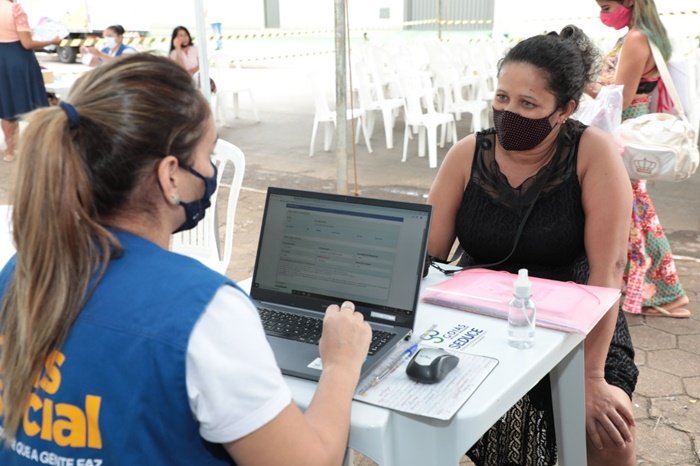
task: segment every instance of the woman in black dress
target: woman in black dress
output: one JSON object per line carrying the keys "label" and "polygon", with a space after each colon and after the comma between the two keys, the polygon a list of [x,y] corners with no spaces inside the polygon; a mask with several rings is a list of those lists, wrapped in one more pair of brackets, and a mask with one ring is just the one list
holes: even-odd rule
{"label": "woman in black dress", "polygon": [[32,39],[31,32],[26,14],[20,5],[14,3],[10,0],[0,0],[0,119],[6,147],[3,160],[10,163],[14,158],[15,141],[18,128],[17,118],[22,114],[42,106],[47,106],[48,102],[41,72],[33,50],[53,44],[58,45],[62,39],[58,38],[48,41],[36,41]]}
{"label": "woman in black dress", "polygon": [[[462,265],[490,264],[502,261],[496,268],[516,273],[519,268],[528,268],[531,276],[620,288],[625,264],[633,193],[614,142],[608,135],[569,118],[575,110],[584,87],[594,75],[597,52],[583,32],[570,25],[560,32],[528,38],[511,49],[499,65],[498,84],[493,103],[495,128],[462,138],[449,152],[430,190],[429,201],[434,207],[429,242],[429,254],[439,259],[447,259],[456,237],[464,251]],[[587,448],[589,465],[634,465],[634,422],[631,399],[638,373],[633,361],[633,350],[624,316],[616,303],[585,339],[585,376]],[[513,407],[467,453],[477,465],[553,465],[557,460],[549,381],[547,376]],[[517,231],[525,218],[524,228],[512,255]]]}

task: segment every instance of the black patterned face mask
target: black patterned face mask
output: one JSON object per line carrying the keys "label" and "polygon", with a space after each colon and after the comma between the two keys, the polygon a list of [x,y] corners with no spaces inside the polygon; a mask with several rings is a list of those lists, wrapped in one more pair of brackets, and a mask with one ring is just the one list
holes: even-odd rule
{"label": "black patterned face mask", "polygon": [[532,149],[538,145],[549,135],[553,128],[548,119],[556,112],[556,110],[546,117],[538,119],[532,119],[524,117],[516,113],[505,110],[498,110],[494,108],[494,122],[498,139],[502,147],[508,151],[524,151]]}

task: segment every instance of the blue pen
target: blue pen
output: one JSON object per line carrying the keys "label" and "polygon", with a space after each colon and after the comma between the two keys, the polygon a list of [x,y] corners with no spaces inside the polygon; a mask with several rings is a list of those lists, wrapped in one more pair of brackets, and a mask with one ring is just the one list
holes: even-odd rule
{"label": "blue pen", "polygon": [[382,380],[394,371],[406,360],[413,356],[417,351],[419,347],[419,343],[414,343],[402,352],[392,364],[374,378],[370,384],[363,390],[362,390],[361,394],[365,392],[371,388],[375,386]]}

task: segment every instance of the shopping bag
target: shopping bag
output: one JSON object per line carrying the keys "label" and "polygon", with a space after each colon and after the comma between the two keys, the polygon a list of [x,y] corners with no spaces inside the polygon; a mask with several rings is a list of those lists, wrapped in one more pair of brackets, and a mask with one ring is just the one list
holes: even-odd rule
{"label": "shopping bag", "polygon": [[622,156],[624,164],[631,179],[637,180],[683,181],[693,175],[697,168],[700,161],[694,128],[690,124],[688,120],[664,113],[653,113],[624,121],[616,130],[615,137],[623,148]]}
{"label": "shopping bag", "polygon": [[597,127],[611,134],[613,134],[621,122],[622,107],[623,99],[623,85],[608,85],[601,88],[595,99],[583,100],[576,111],[571,117],[589,126]]}
{"label": "shopping bag", "polygon": [[698,150],[697,129],[689,122],[663,57],[657,47],[650,42],[651,49],[659,72],[673,103],[676,114],[654,113],[626,120],[615,130],[614,136],[622,148],[623,161],[631,179],[638,180],[682,181],[693,175],[700,164],[700,155]]}

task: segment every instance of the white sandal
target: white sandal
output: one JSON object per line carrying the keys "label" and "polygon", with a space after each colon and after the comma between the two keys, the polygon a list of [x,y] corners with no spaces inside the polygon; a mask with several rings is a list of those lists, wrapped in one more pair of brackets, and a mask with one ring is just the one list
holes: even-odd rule
{"label": "white sandal", "polygon": [[670,310],[664,308],[656,305],[646,306],[642,308],[641,315],[652,317],[659,317],[682,318],[688,318],[691,316],[691,312],[687,309],[681,307],[677,307]]}

